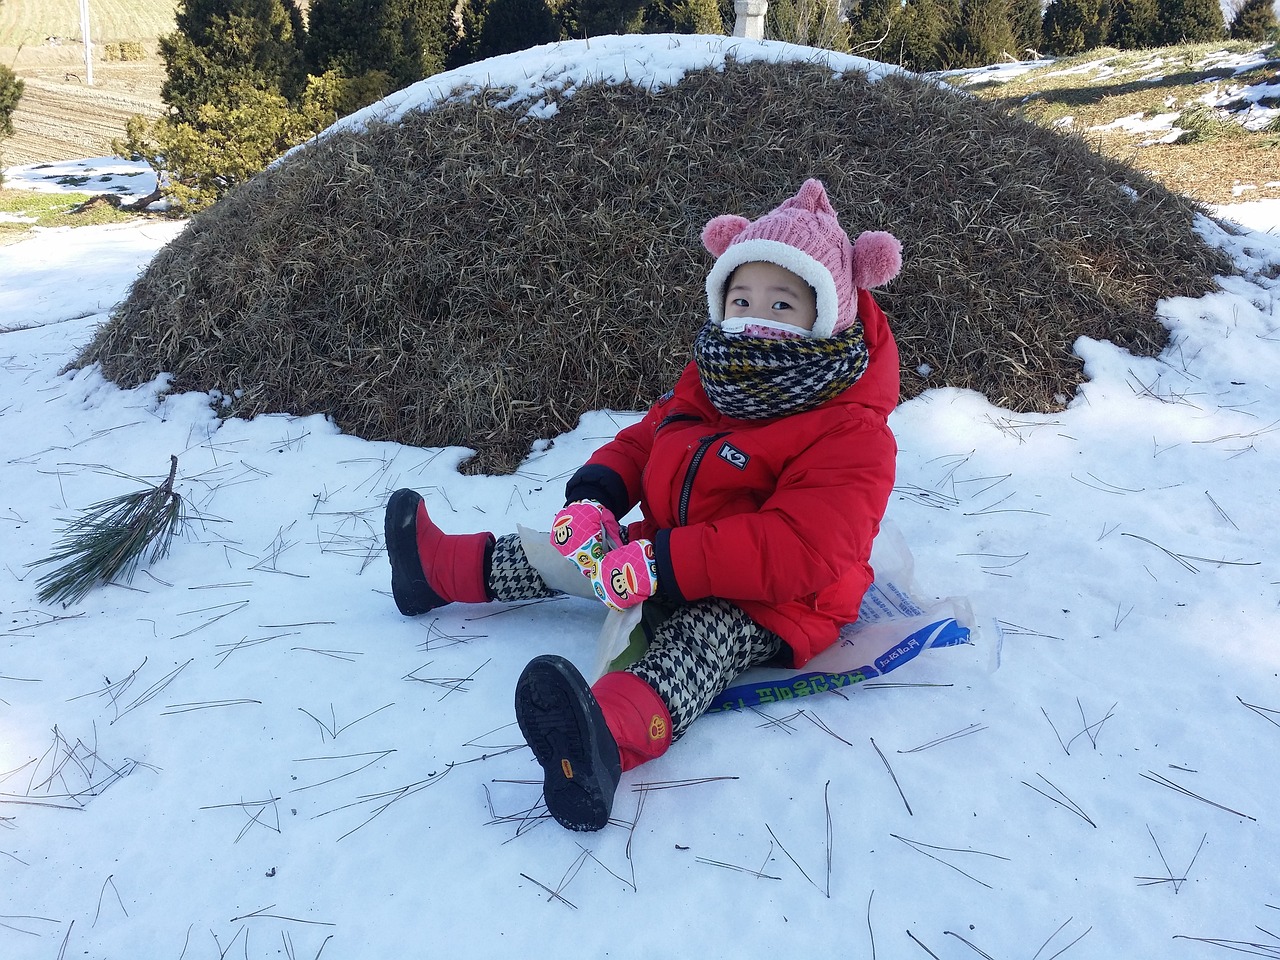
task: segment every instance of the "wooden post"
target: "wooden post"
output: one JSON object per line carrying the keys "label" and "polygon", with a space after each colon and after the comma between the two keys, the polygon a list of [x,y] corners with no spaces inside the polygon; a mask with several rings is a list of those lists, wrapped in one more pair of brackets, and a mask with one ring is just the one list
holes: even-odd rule
{"label": "wooden post", "polygon": [[92,55],[92,47],[89,17],[89,0],[80,0],[80,7],[81,25],[86,71],[86,81],[89,86],[94,85]]}

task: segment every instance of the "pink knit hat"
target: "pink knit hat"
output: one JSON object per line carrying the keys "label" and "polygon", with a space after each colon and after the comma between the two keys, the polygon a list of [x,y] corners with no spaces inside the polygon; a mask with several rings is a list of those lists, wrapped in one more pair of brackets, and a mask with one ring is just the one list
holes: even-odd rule
{"label": "pink knit hat", "polygon": [[865,231],[852,243],[840,225],[821,181],[809,178],[796,195],[754,222],[735,215],[716,216],[702,230],[702,243],[717,259],[705,281],[711,320],[717,324],[723,323],[725,289],[734,270],[744,263],[761,261],[776,264],[800,276],[816,291],[817,317],[812,333],[817,337],[827,337],[851,327],[857,316],[857,288],[867,289],[885,284],[899,273],[901,266],[901,244],[893,235],[882,231]]}

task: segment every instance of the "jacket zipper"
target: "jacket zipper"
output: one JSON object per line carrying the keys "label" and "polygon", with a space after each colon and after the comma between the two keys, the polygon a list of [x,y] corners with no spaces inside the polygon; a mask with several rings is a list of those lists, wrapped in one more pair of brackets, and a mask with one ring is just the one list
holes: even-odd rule
{"label": "jacket zipper", "polygon": [[683,526],[688,524],[688,508],[696,475],[701,462],[711,445],[720,439],[728,435],[727,431],[700,438],[699,445],[690,462],[683,485],[678,505],[678,524]]}
{"label": "jacket zipper", "polygon": [[685,421],[698,421],[702,419],[694,414],[683,413],[669,414],[661,420],[654,429],[655,434],[660,431],[665,427],[673,423]]}

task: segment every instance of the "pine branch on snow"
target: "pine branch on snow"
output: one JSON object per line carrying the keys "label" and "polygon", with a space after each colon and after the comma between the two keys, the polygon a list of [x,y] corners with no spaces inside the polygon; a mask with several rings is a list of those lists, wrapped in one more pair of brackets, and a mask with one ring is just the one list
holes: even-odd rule
{"label": "pine branch on snow", "polygon": [[62,537],[53,554],[29,566],[36,567],[52,564],[62,564],[38,580],[40,602],[59,602],[66,606],[79,601],[96,585],[119,579],[130,583],[145,555],[148,565],[167,555],[173,537],[186,521],[184,500],[173,489],[178,460],[172,455],[168,478],[159,485],[100,502],[86,509],[80,517],[68,522],[61,532]]}

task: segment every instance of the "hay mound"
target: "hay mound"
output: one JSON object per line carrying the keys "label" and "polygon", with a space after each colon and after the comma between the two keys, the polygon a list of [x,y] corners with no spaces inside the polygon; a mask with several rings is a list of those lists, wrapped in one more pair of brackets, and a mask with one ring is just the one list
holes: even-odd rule
{"label": "hay mound", "polygon": [[907,75],[877,81],[808,64],[730,63],[658,91],[601,83],[579,87],[549,119],[530,120],[498,90],[318,141],[255,179],[207,212],[158,255],[78,362],[99,362],[106,377],[132,386],[169,371],[174,389],[212,391],[236,398],[231,413],[328,413],[347,431],[366,438],[474,447],[473,472],[514,470],[534,439],[567,431],[589,409],[642,409],[675,380],[706,312],[703,283],[710,260],[697,239],[703,223],[721,212],[757,217],[791,194],[808,175],[823,178],[848,233],[887,228],[904,241],[904,270],[878,298],[892,318],[902,351],[905,395],[943,384],[975,389],[1020,412],[1059,410],[1083,375],[1071,344],[1085,334],[1149,355],[1162,349],[1167,332],[1153,317],[1158,297],[1203,294],[1230,264],[1192,232],[1195,207],[1126,166],[1100,157],[1080,141],[1043,130],[965,94]]}

